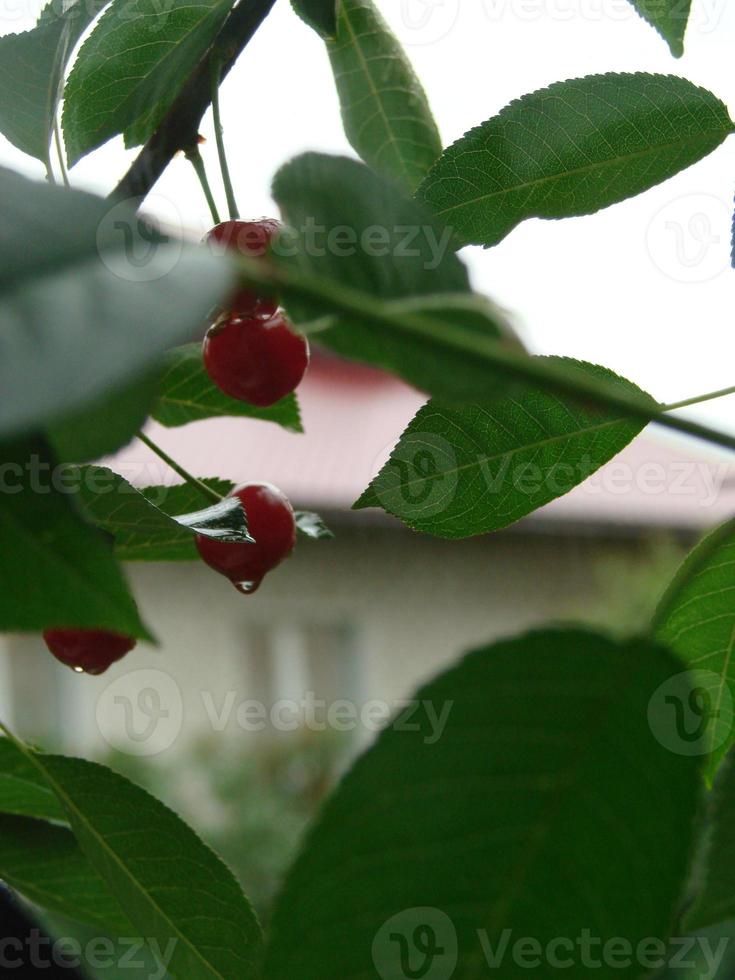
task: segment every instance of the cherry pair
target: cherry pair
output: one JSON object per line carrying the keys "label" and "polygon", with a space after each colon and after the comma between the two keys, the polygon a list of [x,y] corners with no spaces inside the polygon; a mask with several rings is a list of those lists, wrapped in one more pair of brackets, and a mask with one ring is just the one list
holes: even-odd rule
{"label": "cherry pair", "polygon": [[[213,382],[228,396],[261,407],[269,407],[295,390],[305,374],[309,359],[309,347],[304,336],[293,331],[286,315],[279,310],[276,297],[259,294],[251,289],[239,289],[229,303],[229,308],[219,316],[206,335],[203,347],[203,357],[206,370]],[[274,219],[250,222],[232,220],[219,224],[208,233],[205,240],[212,246],[217,246],[251,259],[265,259],[280,226]]]}
{"label": "cherry pair", "polygon": [[[251,536],[256,540],[250,543],[223,542],[197,535],[196,545],[202,559],[212,568],[227,577],[240,592],[250,595],[256,591],[265,575],[292,553],[296,542],[296,528],[293,510],[288,500],[280,490],[268,484],[248,484],[233,490],[231,495],[238,497],[245,511]],[[78,671],[93,674],[101,674],[135,647],[136,639],[109,631],[72,628],[58,628],[45,631],[43,635],[50,652],[62,663]]]}

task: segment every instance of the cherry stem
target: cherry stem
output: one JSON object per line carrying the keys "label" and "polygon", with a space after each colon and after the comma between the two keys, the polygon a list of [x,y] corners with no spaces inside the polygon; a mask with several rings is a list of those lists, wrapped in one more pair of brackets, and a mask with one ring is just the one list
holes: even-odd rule
{"label": "cherry stem", "polygon": [[212,218],[215,224],[220,224],[220,217],[207,176],[203,159],[197,146],[196,147],[187,152],[186,156],[195,170],[211,213]]}
{"label": "cherry stem", "polygon": [[730,387],[707,393],[663,406],[663,410],[668,412],[695,405],[735,394],[735,385]]}
{"label": "cherry stem", "polygon": [[222,63],[215,60],[212,64],[212,87],[211,100],[215,133],[215,137],[223,183],[229,211],[229,218],[234,219],[239,218],[239,213],[229,170],[224,142],[223,129],[220,112],[219,95],[219,90],[222,78]]}
{"label": "cherry stem", "polygon": [[58,158],[61,176],[65,187],[70,188],[70,181],[64,157],[64,151],[59,122],[58,114],[54,121],[53,133],[55,146]]}
{"label": "cherry stem", "polygon": [[137,434],[138,439],[160,458],[170,468],[187,483],[196,489],[212,503],[217,504],[224,500],[223,496],[192,475],[171,457],[159,446],[140,430]]}

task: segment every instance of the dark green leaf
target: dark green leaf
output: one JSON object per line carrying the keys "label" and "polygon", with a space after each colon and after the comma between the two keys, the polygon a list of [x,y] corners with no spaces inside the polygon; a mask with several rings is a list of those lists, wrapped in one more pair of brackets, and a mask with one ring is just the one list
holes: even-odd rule
{"label": "dark green leaf", "polygon": [[275,422],[290,431],[303,432],[298,403],[295,395],[289,395],[271,407],[262,408],[231,398],[214,385],[204,369],[200,344],[193,343],[175,349],[166,355],[166,369],[161,382],[161,396],[153,411],[154,418],[162,424],[169,427],[180,426],[200,419],[222,416],[237,416]]}
{"label": "dark green leaf", "polygon": [[[414,970],[428,961],[418,953],[432,935],[445,956],[433,960],[437,976],[527,978],[530,969],[507,949],[499,970],[485,964],[483,949],[502,949],[504,929],[512,931],[510,942],[533,936],[544,950],[551,940],[566,936],[575,966],[566,976],[588,976],[575,941],[585,932],[605,941],[622,938],[633,946],[650,936],[666,940],[688,866],[700,785],[696,759],[676,754],[656,739],[649,724],[651,696],[681,667],[669,653],[646,639],[620,643],[580,630],[547,630],[478,650],[418,692],[411,705],[354,767],[323,810],[287,880],[275,910],[265,972],[269,980],[354,980],[370,977],[405,977],[405,953],[410,952]],[[596,970],[600,977],[636,978],[642,971],[633,954],[628,964]],[[555,973],[550,964],[539,975]]]}
{"label": "dark green leaf", "polygon": [[[196,534],[218,540],[242,543],[253,541],[247,530],[247,519],[241,503],[237,498],[225,498],[220,503],[202,508],[204,495],[189,485],[174,487],[154,487],[138,490],[120,475],[105,467],[85,466],[78,470],[78,487],[84,508],[91,519],[115,538],[116,554],[122,560],[140,559],[160,561],[169,559],[172,552],[178,557],[194,557],[193,540]],[[218,481],[206,480],[206,485],[215,490]],[[181,513],[169,508],[199,508]],[[190,546],[183,555],[179,554],[184,544]],[[229,484],[219,484],[229,489]]]}
{"label": "dark green leaf", "polygon": [[105,767],[79,759],[33,754],[32,759],[61,801],[82,850],[142,937],[157,940],[160,949],[172,949],[170,974],[189,980],[254,980],[262,934],[255,916],[231,872],[179,817],[140,788]]}
{"label": "dark green leaf", "polygon": [[735,741],[733,702],[735,695],[735,560],[735,520],[731,520],[707,535],[689,555],[677,573],[660,603],[654,619],[654,634],[677,653],[691,669],[702,697],[702,707],[707,706],[710,713],[704,739],[703,751],[709,755],[708,775],[712,777],[723,757]]}
{"label": "dark green leaf", "polygon": [[46,163],[65,67],[80,36],[105,4],[107,0],[80,0],[65,7],[61,0],[52,0],[44,9],[34,29],[20,34],[10,34],[0,38],[0,130],[16,147]]}
{"label": "dark green leaf", "polygon": [[65,461],[80,463],[101,458],[117,451],[127,445],[147,419],[160,387],[160,375],[156,373],[137,378],[133,383],[107,393],[92,405],[74,413],[53,424],[47,432],[47,436],[58,458]]}
{"label": "dark green leaf", "polygon": [[588,214],[647,190],[711,153],[734,129],[726,106],[709,92],[680,77],[640,74],[598,75],[557,83],[513,102],[498,115],[468,133],[444,152],[418,191],[418,197],[452,228],[462,244],[495,245],[523,220],[530,217],[559,218]]}
{"label": "dark green leaf", "polygon": [[691,0],[629,0],[639,14],[653,26],[669,45],[672,54],[676,57],[681,57],[684,52],[684,38],[690,14]]}
{"label": "dark green leaf", "polygon": [[294,516],[298,532],[304,536],[316,540],[326,540],[334,538],[333,534],[319,514],[305,511],[295,511]]}
{"label": "dark green leaf", "polygon": [[413,192],[442,153],[442,142],[424,90],[400,44],[371,0],[341,0],[336,39],[327,44],[340,100],[345,131],[354,149],[376,171],[399,182],[408,192]]}
{"label": "dark green leaf", "polygon": [[336,9],[341,0],[292,0],[292,5],[297,14],[310,26],[324,37],[334,37],[337,27],[337,16]]}
{"label": "dark green leaf", "polygon": [[[334,304],[309,302],[285,289],[285,301],[295,321],[305,330],[318,330],[318,342],[347,357],[394,371],[420,388],[449,399],[480,400],[494,396],[509,384],[506,376],[440,340],[429,343],[390,329],[370,314],[377,301],[390,301],[392,310],[406,318],[417,314],[438,321],[440,334],[450,335],[454,324],[506,345],[519,346],[503,314],[488,301],[470,293],[466,270],[453,251],[451,238],[418,205],[402,196],[396,188],[356,161],[308,153],[284,167],[275,178],[274,195],[297,238],[287,257],[284,240],[276,245],[275,256],[287,269],[297,271],[323,283],[333,282],[357,295],[366,314],[347,317],[334,315]],[[336,243],[339,235],[345,235],[341,245]]]}
{"label": "dark green leaf", "polygon": [[190,335],[203,323],[211,306],[231,289],[235,272],[229,263],[205,250],[172,242],[166,244],[124,204],[113,205],[92,196],[30,181],[0,169],[0,373],[0,435],[16,430],[29,430],[77,410],[147,370],[159,352]]}
{"label": "dark green leaf", "polygon": [[[621,421],[619,412],[596,409],[531,386],[486,405],[449,406],[432,401],[421,409],[407,428],[384,467],[357,502],[354,508],[381,507],[415,529],[448,538],[460,538],[501,529],[575,487],[619,452],[645,427],[643,422]],[[639,388],[605,368],[557,357],[548,360],[618,386],[627,392],[645,395]]]}
{"label": "dark green leaf", "polygon": [[127,148],[143,143],[152,134],[217,35],[231,9],[233,0],[198,0],[194,3],[161,5],[157,0],[114,0],[81,49],[64,91],[63,127],[70,165],[117,134],[123,133]]}
{"label": "dark green leaf", "polygon": [[685,921],[686,929],[697,930],[735,918],[735,757],[730,750],[721,768],[709,801],[706,835],[707,841],[701,890],[693,906],[689,909]]}
{"label": "dark green leaf", "polygon": [[[115,538],[115,555],[121,560],[170,561],[197,558],[193,531],[215,537],[221,536],[220,517],[210,509],[204,512],[204,522],[189,526],[173,515],[190,515],[202,502],[202,494],[188,483],[170,487],[161,486],[145,488],[139,491],[119,475],[104,467],[88,466],[80,469],[79,488],[83,504],[91,519]],[[238,506],[230,513],[229,506],[224,515],[224,529],[241,533],[244,512]],[[225,497],[233,485],[224,481],[208,479],[202,482]]]}
{"label": "dark green leaf", "polygon": [[132,926],[107,886],[82,853],[73,835],[68,829],[25,817],[0,815],[0,878],[30,901],[46,910],[66,916],[75,921],[92,923],[113,936],[132,936]]}
{"label": "dark green leaf", "polygon": [[38,771],[9,739],[0,736],[0,813],[29,817],[66,823],[66,814],[48,784]]}
{"label": "dark green leaf", "polygon": [[3,446],[0,455],[3,465],[3,484],[5,492],[0,495],[0,541],[3,557],[0,567],[0,631],[40,631],[47,628],[67,627],[104,628],[138,638],[151,639],[151,635],[143,624],[107,538],[81,518],[74,499],[72,473],[54,464],[41,445],[29,442]]}

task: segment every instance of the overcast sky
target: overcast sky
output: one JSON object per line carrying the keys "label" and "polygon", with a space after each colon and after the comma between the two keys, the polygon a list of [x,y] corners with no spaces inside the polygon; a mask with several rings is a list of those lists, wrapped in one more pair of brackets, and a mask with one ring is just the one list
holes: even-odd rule
{"label": "overcast sky", "polygon": [[[593,216],[558,222],[528,220],[493,250],[465,249],[476,286],[513,311],[524,339],[536,352],[561,353],[605,364],[642,385],[664,402],[735,384],[735,272],[729,266],[730,234],[735,186],[735,141],[731,140],[709,158],[652,191]],[[662,39],[622,0],[379,0],[378,4],[407,49],[426,87],[446,145],[498,111],[511,100],[555,81],[596,72],[644,71],[680,74],[712,90],[735,111],[735,4],[726,0],[694,0],[684,59],[674,61]],[[307,149],[351,153],[343,134],[330,68],[321,40],[295,17],[287,0],[281,0],[224,85],[222,103],[225,132],[238,201],[245,217],[274,213],[269,188],[272,175],[287,159]],[[168,215],[173,201],[187,227],[204,230],[209,224],[207,209],[189,165],[182,157],[172,164],[150,201],[150,208]],[[71,173],[74,184],[106,193],[133,158],[118,139],[80,163]],[[20,0],[0,0],[2,33],[32,27],[38,7],[19,15]],[[735,429],[735,396],[694,411],[699,418]],[[0,163],[40,177],[41,168],[0,138]],[[216,156],[209,117],[202,131],[209,141],[203,149],[213,183],[217,181]]]}

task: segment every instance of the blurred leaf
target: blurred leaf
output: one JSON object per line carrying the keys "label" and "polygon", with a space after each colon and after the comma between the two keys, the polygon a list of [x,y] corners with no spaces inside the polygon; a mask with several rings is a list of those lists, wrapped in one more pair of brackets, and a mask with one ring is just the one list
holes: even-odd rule
{"label": "blurred leaf", "polygon": [[[420,410],[401,437],[388,462],[353,507],[382,507],[412,528],[445,538],[460,538],[501,529],[572,489],[624,448],[644,428],[645,422],[621,421],[619,411],[595,409],[536,387],[527,386],[512,395],[487,405],[449,406],[432,401]],[[621,390],[646,396],[637,386],[604,368],[556,356],[548,361],[620,386]]]}
{"label": "blurred leaf", "polygon": [[709,800],[707,828],[705,832],[707,843],[704,863],[705,867],[700,892],[685,918],[685,925],[688,930],[700,930],[735,918],[735,767],[732,749],[724,761]]}
{"label": "blurred leaf", "polygon": [[153,411],[153,417],[162,424],[168,427],[180,426],[200,419],[223,416],[245,417],[274,422],[293,432],[303,432],[298,402],[295,394],[289,395],[271,407],[261,408],[229,397],[212,382],[203,365],[201,344],[193,343],[172,350],[166,354],[166,368],[161,383],[161,396]]}
{"label": "blurred leaf", "polygon": [[113,388],[146,372],[159,352],[190,335],[201,325],[212,305],[232,288],[235,269],[227,262],[193,246],[165,242],[124,204],[113,205],[91,195],[36,183],[0,169],[0,375],[0,436],[13,431],[27,431],[87,406]]}
{"label": "blurred leaf", "polygon": [[56,466],[41,443],[25,442],[4,445],[2,449],[4,492],[0,496],[0,546],[4,555],[0,567],[0,632],[35,631],[58,627],[74,627],[107,629],[134,637],[151,640],[151,635],[141,620],[133,598],[105,536],[83,520],[69,491],[70,473]]}
{"label": "blurred leaf", "polygon": [[75,412],[52,425],[47,431],[47,436],[59,460],[80,463],[102,458],[115,452],[127,445],[145,422],[158,393],[160,384],[160,374],[156,373],[137,378],[133,383],[106,393],[90,406]]}
{"label": "blurred leaf", "polygon": [[8,34],[0,38],[0,130],[17,148],[48,164],[49,150],[65,67],[80,36],[108,0],[79,0],[66,6],[62,0],[52,0],[43,10],[34,29],[20,34]]}
{"label": "blurred leaf", "polygon": [[0,813],[29,817],[66,823],[66,814],[46,781],[37,770],[9,739],[0,736]]}
{"label": "blurred leaf", "polygon": [[724,756],[735,741],[733,702],[735,694],[735,568],[735,520],[731,520],[707,535],[690,553],[669,586],[656,611],[653,626],[655,635],[677,653],[690,668],[702,695],[709,704],[710,720],[705,737],[709,745],[708,777],[712,778]]}
{"label": "blurred leaf", "polygon": [[726,106],[712,94],[683,78],[638,73],[595,75],[554,84],[511,103],[500,114],[472,130],[445,151],[417,192],[420,199],[451,227],[462,244],[495,245],[525,218],[560,218],[589,214],[649,189],[711,153],[734,131]]}
{"label": "blurred leaf", "polygon": [[[475,977],[490,975],[482,952],[502,950],[505,929],[517,937],[535,937],[542,951],[552,939],[590,934],[603,942],[623,936],[633,947],[650,936],[666,940],[688,868],[700,783],[696,760],[671,751],[654,737],[648,721],[650,696],[681,667],[665,650],[644,639],[620,643],[582,630],[546,630],[477,650],[417,693],[410,706],[359,760],[327,804],[288,877],[274,913],[265,972],[269,980],[355,980],[359,977],[401,977],[409,954],[414,970],[426,965],[426,935],[447,955],[432,962],[442,976]],[[507,950],[497,974],[508,980],[528,977],[528,964]],[[633,958],[598,971],[601,977],[638,978],[641,966]],[[577,956],[573,977],[587,976]]]}
{"label": "blurred leaf", "polygon": [[81,852],[73,834],[68,829],[25,817],[0,815],[0,878],[30,901],[44,909],[67,916],[74,920],[91,923],[112,935],[131,936],[134,930],[107,886]]}
{"label": "blurred leaf", "polygon": [[392,33],[372,0],[341,0],[336,39],[327,44],[340,100],[346,134],[354,149],[375,171],[398,182],[409,192],[413,192],[442,153],[442,142],[424,90],[398,40]]}
{"label": "blurred leaf", "polygon": [[185,4],[167,3],[162,6],[157,0],[114,0],[80,50],[64,92],[63,125],[70,165],[121,132],[128,148],[144,143],[154,131],[219,32],[232,7],[233,0],[200,0]]}
{"label": "blurred leaf", "polygon": [[336,9],[341,0],[292,0],[292,5],[297,14],[310,26],[324,37],[334,37],[337,29],[337,14]]}
{"label": "blurred leaf", "polygon": [[260,927],[249,904],[229,870],[181,819],[142,789],[103,766],[79,759],[31,753],[33,762],[48,781],[66,811],[80,847],[140,934],[158,943],[159,949],[171,951],[170,974],[190,980],[254,980],[261,941]]}
{"label": "blurred leaf", "polygon": [[[309,153],[284,166],[275,178],[273,194],[296,237],[286,250],[283,239],[274,246],[274,256],[286,270],[301,273],[328,287],[331,282],[357,299],[365,313],[338,316],[331,301],[307,300],[284,286],[284,299],[293,318],[303,330],[318,331],[316,340],[341,355],[395,372],[418,387],[442,397],[469,401],[489,399],[511,384],[504,372],[495,370],[471,354],[456,350],[450,342],[452,325],[498,341],[503,346],[521,347],[502,313],[488,301],[470,292],[466,269],[454,253],[451,238],[416,204],[402,196],[396,188],[354,160]],[[437,322],[437,339],[431,341],[387,328],[383,322],[371,315],[378,301],[390,301],[389,309],[407,319],[419,315]],[[335,244],[339,235],[347,235],[351,243]]]}
{"label": "blurred leaf", "polygon": [[682,56],[684,52],[684,38],[690,14],[691,0],[630,0],[633,6],[641,16],[653,26],[669,45],[672,54],[677,58]]}
{"label": "blurred leaf", "polygon": [[296,523],[297,531],[304,536],[316,540],[324,540],[333,539],[334,535],[319,514],[305,511],[295,511],[294,516]]}
{"label": "blurred leaf", "polygon": [[[84,508],[91,519],[115,538],[115,553],[120,560],[139,560],[160,561],[195,557],[194,536],[199,535],[218,540],[242,543],[253,541],[247,530],[247,519],[241,503],[237,498],[224,498],[221,503],[202,508],[203,494],[187,484],[174,487],[154,487],[138,490],[120,475],[105,467],[86,466],[80,468],[78,486]],[[232,485],[208,479],[205,484],[218,492],[224,487],[223,496]],[[179,507],[185,509],[186,513],[177,513]]]}

